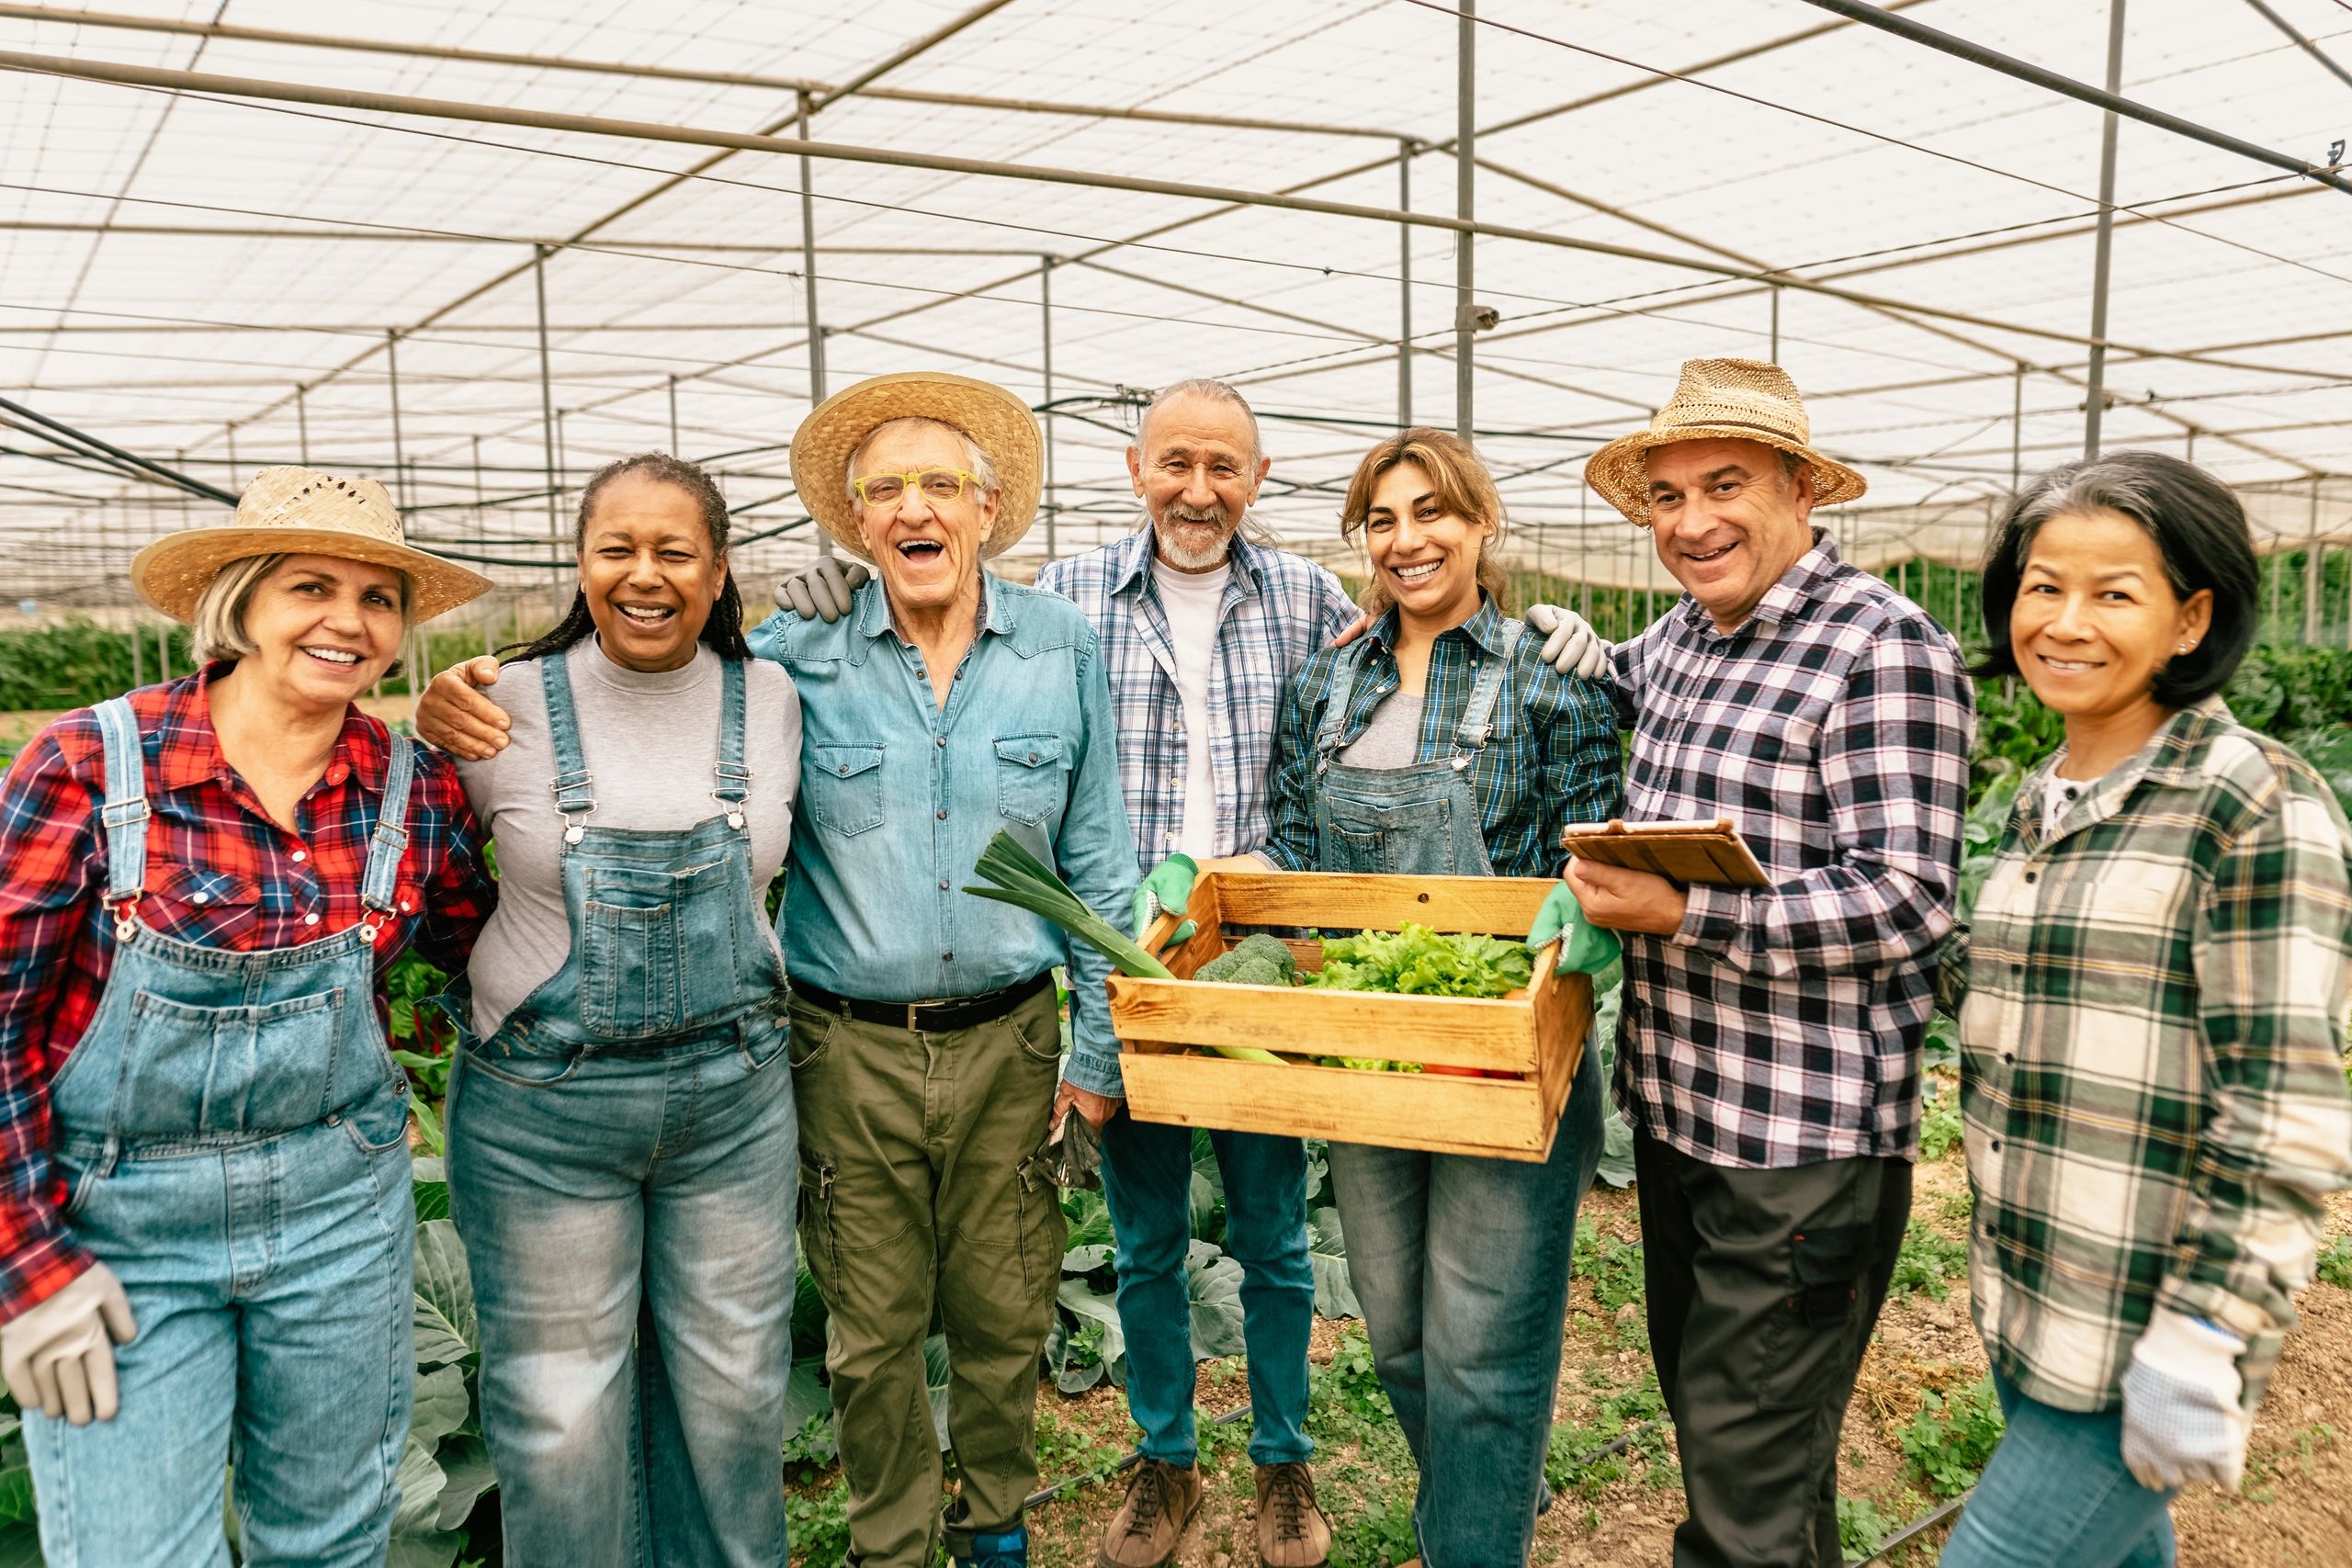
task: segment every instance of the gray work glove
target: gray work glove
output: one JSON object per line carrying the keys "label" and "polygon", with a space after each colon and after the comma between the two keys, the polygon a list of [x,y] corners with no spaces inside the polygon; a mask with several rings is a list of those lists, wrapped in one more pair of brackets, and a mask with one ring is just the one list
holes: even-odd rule
{"label": "gray work glove", "polygon": [[80,1425],[112,1419],[118,1411],[118,1388],[113,1345],[130,1342],[136,1331],[130,1303],[119,1280],[102,1264],[93,1263],[85,1272],[44,1300],[0,1326],[0,1375],[20,1407]]}
{"label": "gray work glove", "polygon": [[2159,1305],[2134,1349],[2121,1382],[2123,1407],[2121,1450],[2127,1468],[2144,1487],[2165,1492],[2203,1481],[2234,1491],[2243,1476],[2251,1420],[2242,1407],[2243,1382],[2235,1362],[2246,1347],[2236,1336],[2215,1325]]}
{"label": "gray work glove", "polygon": [[854,561],[845,564],[831,556],[820,556],[809,565],[780,581],[775,592],[775,604],[805,619],[832,624],[849,612],[854,592],[870,581],[871,573],[864,564]]}
{"label": "gray work glove", "polygon": [[1597,679],[1603,671],[1612,653],[1614,646],[1600,638],[1582,616],[1560,606],[1540,604],[1529,606],[1523,617],[1527,626],[1547,637],[1540,657],[1561,675]]}

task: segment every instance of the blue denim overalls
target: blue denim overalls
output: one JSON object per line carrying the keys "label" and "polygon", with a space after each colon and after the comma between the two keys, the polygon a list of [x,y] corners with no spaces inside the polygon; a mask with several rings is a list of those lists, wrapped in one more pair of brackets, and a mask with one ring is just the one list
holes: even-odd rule
{"label": "blue denim overalls", "polygon": [[469,1006],[457,1006],[464,1048],[449,1097],[448,1164],[454,1214],[467,1247],[484,1352],[480,1384],[483,1426],[500,1477],[505,1560],[511,1568],[624,1568],[630,1564],[783,1568],[786,1519],[777,1468],[791,1350],[797,1134],[785,1043],[783,968],[752,874],[744,665],[725,660],[713,814],[687,830],[656,831],[598,827],[565,651],[539,660],[559,774],[550,784],[564,819],[561,878],[571,938],[568,959],[484,1040],[472,1034]]}
{"label": "blue denim overalls", "polygon": [[147,863],[143,750],[130,705],[120,697],[97,705],[106,767],[107,904],[116,917],[113,966],[95,1019],[50,1087],[60,1174],[70,1185],[65,1214],[78,1241],[121,1280],[137,1322],[136,1337],[117,1350],[121,1410],[114,1420],[76,1427],[29,1411],[25,1418],[44,1554],[53,1568],[227,1564],[221,1493],[231,1463],[244,1563],[379,1564],[384,1561],[413,1400],[412,1276],[414,1247],[404,1076],[390,1055],[374,1005],[377,935],[392,919],[413,761],[410,742],[394,734],[356,925],[310,943],[243,953],[166,938],[137,918]]}
{"label": "blue denim overalls", "polygon": [[[1596,1170],[1603,1141],[1598,1050],[1586,1050],[1551,1156],[1541,1164],[1332,1143],[1329,1157],[1356,1286],[1379,1375],[1421,1471],[1414,1522],[1425,1568],[1522,1568],[1532,1540],[1558,1372],[1576,1210]],[[1321,871],[1418,874],[1493,875],[1473,766],[1492,735],[1503,676],[1522,637],[1522,623],[1505,620],[1502,653],[1478,652],[1478,674],[1455,731],[1451,757],[1394,769],[1369,769],[1338,762],[1345,720],[1368,643],[1343,653],[1317,744],[1316,815]],[[1502,781],[1505,788],[1543,788],[1540,779]],[[1388,1055],[1377,1041],[1364,1043],[1363,1055]]]}

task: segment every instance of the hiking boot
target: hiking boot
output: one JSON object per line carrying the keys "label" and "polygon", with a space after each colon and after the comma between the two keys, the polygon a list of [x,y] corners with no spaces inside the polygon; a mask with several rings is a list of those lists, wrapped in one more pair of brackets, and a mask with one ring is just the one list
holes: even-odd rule
{"label": "hiking boot", "polygon": [[1028,1541],[1023,1521],[1004,1531],[974,1535],[969,1554],[954,1556],[955,1568],[1026,1568]]}
{"label": "hiking boot", "polygon": [[1330,1525],[1317,1505],[1310,1471],[1303,1461],[1258,1466],[1255,1471],[1258,1549],[1264,1568],[1325,1568],[1331,1541]]}
{"label": "hiking boot", "polygon": [[1107,1526],[1096,1559],[1097,1568],[1160,1568],[1171,1559],[1202,1499],[1202,1482],[1197,1467],[1178,1467],[1159,1460],[1146,1457],[1136,1466],[1123,1503]]}

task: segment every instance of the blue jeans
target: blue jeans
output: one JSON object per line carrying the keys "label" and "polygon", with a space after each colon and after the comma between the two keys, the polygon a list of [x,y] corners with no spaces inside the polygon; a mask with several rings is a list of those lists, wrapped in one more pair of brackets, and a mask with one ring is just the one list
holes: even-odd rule
{"label": "blue jeans", "polygon": [[1597,1169],[1604,1144],[1599,1051],[1587,1047],[1551,1155],[1538,1163],[1333,1144],[1329,1153],[1354,1289],[1362,1303],[1377,1371],[1421,1472],[1413,1518],[1426,1568],[1522,1568],[1532,1541],[1558,1378],[1577,1210]]}
{"label": "blue jeans", "polygon": [[447,1168],[454,1216],[467,1247],[482,1343],[481,1419],[500,1482],[506,1562],[514,1568],[623,1568],[648,1562],[701,1568],[783,1568],[786,1538],[779,1467],[795,1282],[793,1197],[798,1176],[797,1124],[783,1031],[763,1011],[661,1050],[490,1055],[470,1042],[451,1077]]}
{"label": "blue jeans", "polygon": [[[1193,1134],[1190,1128],[1137,1122],[1123,1111],[1104,1126],[1102,1137],[1104,1190],[1117,1243],[1118,1305],[1127,1354],[1126,1394],[1147,1456],[1185,1468],[1195,1463],[1195,1365],[1192,1348],[1187,1256],[1190,1239]],[[1227,1192],[1226,1249],[1244,1269],[1241,1297],[1253,1424],[1249,1453],[1258,1465],[1303,1461],[1314,1449],[1304,1429],[1307,1400],[1307,1350],[1314,1316],[1315,1287],[1306,1227],[1305,1149],[1301,1139],[1216,1131],[1209,1134]]]}
{"label": "blue jeans", "polygon": [[2120,1410],[2083,1415],[2032,1401],[1996,1370],[1993,1379],[2007,1422],[2006,1432],[1943,1551],[1941,1568],[2171,1568],[2177,1548],[2168,1511],[2173,1494],[2143,1487],[2124,1466],[2120,1450]]}

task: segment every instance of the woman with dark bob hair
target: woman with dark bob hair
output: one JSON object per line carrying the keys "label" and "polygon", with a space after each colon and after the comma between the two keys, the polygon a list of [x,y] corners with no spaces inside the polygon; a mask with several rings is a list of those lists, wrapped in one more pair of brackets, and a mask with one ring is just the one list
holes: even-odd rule
{"label": "woman with dark bob hair", "polygon": [[2062,467],[2034,480],[2013,505],[1983,571],[1989,651],[1978,672],[2018,676],[2065,722],[2065,742],[2025,778],[1969,927],[1946,951],[1942,1002],[1959,1017],[1967,1162],[1974,1205],[1970,1256],[1972,1307],[2008,1425],[1943,1559],[1946,1568],[2157,1568],[2176,1561],[2169,1500],[2191,1482],[2238,1484],[2253,1412],[2294,1314],[2291,1293],[2312,1278],[2324,1193],[2352,1183],[2352,1129],[2337,1030],[2352,930],[2352,835],[2326,783],[2290,749],[2237,723],[2219,695],[2254,637],[2258,572],[2244,512],[2233,493],[2205,471],[2158,453],[2126,451]]}

